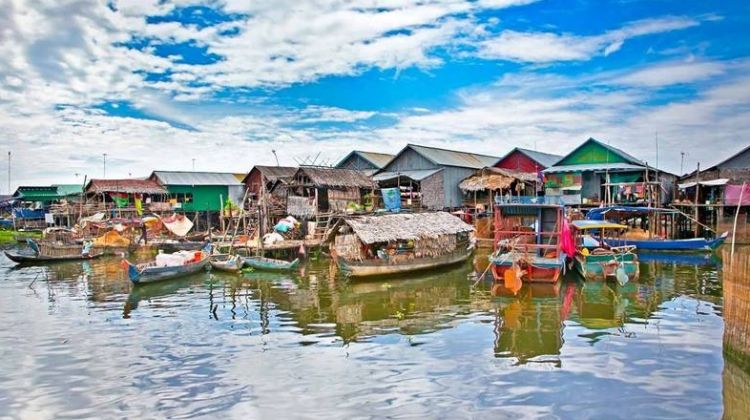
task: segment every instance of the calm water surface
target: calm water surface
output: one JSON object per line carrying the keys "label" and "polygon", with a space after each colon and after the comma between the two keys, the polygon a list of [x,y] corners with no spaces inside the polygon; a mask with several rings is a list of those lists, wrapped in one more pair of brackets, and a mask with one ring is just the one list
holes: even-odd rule
{"label": "calm water surface", "polygon": [[525,286],[515,294],[484,281],[472,289],[472,264],[436,273],[378,282],[349,282],[337,276],[326,261],[311,262],[295,275],[248,273],[240,275],[202,274],[179,280],[132,288],[116,258],[17,269],[4,257],[0,257],[0,412],[15,418],[157,417],[334,418],[404,417],[433,418],[720,418],[725,412],[745,414],[750,400],[750,380],[745,372],[723,361],[720,264],[701,257],[642,262],[640,280],[622,287],[604,283],[583,283],[570,278],[557,286]]}

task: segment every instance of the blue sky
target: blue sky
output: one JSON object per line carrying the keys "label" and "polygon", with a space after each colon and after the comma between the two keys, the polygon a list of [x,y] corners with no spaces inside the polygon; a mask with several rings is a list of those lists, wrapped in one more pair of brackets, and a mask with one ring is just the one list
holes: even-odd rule
{"label": "blue sky", "polygon": [[190,169],[195,158],[196,169],[245,172],[255,164],[275,163],[271,150],[276,150],[283,165],[320,154],[319,163],[335,162],[353,148],[394,153],[409,142],[500,155],[519,145],[562,155],[592,135],[656,165],[656,137],[659,144],[659,167],[679,173],[681,152],[687,152],[683,171],[714,163],[747,145],[750,122],[750,3],[743,1],[707,1],[363,0],[344,2],[278,0],[271,2],[223,1],[90,1],[33,3],[10,0],[0,14],[0,117],[0,145],[13,152],[13,185],[75,181],[102,175],[101,154],[107,153],[107,176],[146,176],[153,169]]}

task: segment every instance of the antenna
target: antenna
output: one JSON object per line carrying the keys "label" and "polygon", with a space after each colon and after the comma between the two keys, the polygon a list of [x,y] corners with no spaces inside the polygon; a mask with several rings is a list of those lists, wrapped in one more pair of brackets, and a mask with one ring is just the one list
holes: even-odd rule
{"label": "antenna", "polygon": [[272,149],[272,154],[274,155],[276,162],[277,167],[280,166],[277,154],[275,149]]}

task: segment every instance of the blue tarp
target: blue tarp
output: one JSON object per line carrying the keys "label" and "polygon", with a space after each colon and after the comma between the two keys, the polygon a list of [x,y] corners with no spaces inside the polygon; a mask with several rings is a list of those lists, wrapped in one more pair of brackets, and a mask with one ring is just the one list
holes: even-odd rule
{"label": "blue tarp", "polygon": [[588,211],[585,219],[594,220],[608,220],[607,213],[616,214],[621,217],[624,216],[631,216],[641,214],[647,214],[653,212],[667,212],[674,213],[675,210],[661,208],[629,206],[612,206],[610,207],[594,208]]}
{"label": "blue tarp", "polygon": [[45,210],[41,209],[36,210],[24,208],[16,208],[18,209],[13,209],[13,213],[14,217],[21,219],[25,219],[29,220],[36,219],[45,219]]}
{"label": "blue tarp", "polygon": [[400,211],[401,200],[399,188],[387,188],[385,189],[381,189],[381,191],[385,208],[390,211]]}

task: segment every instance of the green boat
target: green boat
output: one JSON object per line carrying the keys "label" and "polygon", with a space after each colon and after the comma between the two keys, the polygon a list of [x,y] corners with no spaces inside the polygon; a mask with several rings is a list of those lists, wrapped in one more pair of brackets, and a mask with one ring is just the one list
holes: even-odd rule
{"label": "green boat", "polygon": [[257,270],[266,271],[288,271],[296,269],[300,265],[300,260],[297,258],[290,262],[288,261],[256,256],[249,257],[244,257],[244,266],[253,268]]}
{"label": "green boat", "polygon": [[639,268],[638,257],[635,252],[636,247],[632,245],[615,247],[597,248],[590,251],[582,243],[584,236],[591,230],[602,232],[627,229],[627,226],[604,221],[582,220],[584,221],[573,221],[571,224],[577,234],[578,244],[573,260],[574,267],[585,280],[605,280],[612,279],[623,285],[632,280],[636,280],[639,276]]}

